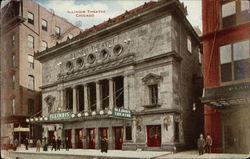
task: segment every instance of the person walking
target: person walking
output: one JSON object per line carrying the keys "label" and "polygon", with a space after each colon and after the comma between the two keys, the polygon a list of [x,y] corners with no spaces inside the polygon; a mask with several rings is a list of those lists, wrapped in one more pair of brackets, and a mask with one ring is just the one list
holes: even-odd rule
{"label": "person walking", "polygon": [[213,142],[211,136],[208,134],[206,137],[206,148],[205,146],[206,153],[211,153],[212,144]]}
{"label": "person walking", "polygon": [[60,137],[58,137],[56,144],[57,142],[57,150],[61,151],[60,150],[60,147],[62,142]]}
{"label": "person walking", "polygon": [[36,143],[36,152],[40,152],[41,142],[41,140],[39,138]]}
{"label": "person walking", "polygon": [[17,137],[14,141],[14,151],[16,151],[19,143],[17,139]]}
{"label": "person walking", "polygon": [[70,142],[68,137],[66,137],[65,141],[66,151],[69,151]]}
{"label": "person walking", "polygon": [[199,155],[205,154],[204,153],[205,141],[202,134],[200,134],[200,137],[197,142],[198,152],[199,150]]}
{"label": "person walking", "polygon": [[107,153],[107,148],[108,150],[107,144],[107,140],[104,136],[101,140],[101,151],[102,153],[105,152]]}
{"label": "person walking", "polygon": [[51,151],[53,151],[54,148],[56,152],[56,141],[54,136],[52,139],[52,147]]}
{"label": "person walking", "polygon": [[28,138],[25,138],[24,141],[25,147],[27,151],[28,149]]}
{"label": "person walking", "polygon": [[48,146],[47,139],[48,138],[44,137],[43,144],[43,151],[48,151]]}

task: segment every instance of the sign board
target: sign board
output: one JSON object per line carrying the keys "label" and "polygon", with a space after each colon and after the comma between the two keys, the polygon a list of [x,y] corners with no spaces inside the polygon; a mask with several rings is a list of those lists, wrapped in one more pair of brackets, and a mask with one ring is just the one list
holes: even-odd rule
{"label": "sign board", "polygon": [[70,119],[71,118],[71,114],[73,113],[70,112],[53,112],[55,113],[50,113],[49,118],[49,120],[55,120]]}
{"label": "sign board", "polygon": [[120,108],[113,108],[112,113],[113,116],[118,117],[131,118],[132,114],[133,113],[129,110]]}

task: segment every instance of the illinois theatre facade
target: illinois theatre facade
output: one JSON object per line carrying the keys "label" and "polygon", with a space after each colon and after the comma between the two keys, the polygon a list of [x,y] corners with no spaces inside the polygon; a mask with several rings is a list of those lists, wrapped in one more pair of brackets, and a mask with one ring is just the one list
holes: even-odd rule
{"label": "illinois theatre facade", "polygon": [[202,129],[201,108],[193,109],[199,98],[199,78],[201,74],[199,59],[200,42],[198,36],[186,18],[186,9],[179,1],[173,0],[146,3],[139,7],[84,31],[74,38],[59,44],[42,52],[36,53],[36,57],[43,65],[42,75],[43,79],[42,92],[43,103],[42,116],[30,119],[26,121],[43,125],[43,136],[50,140],[53,136],[62,138],[69,137],[73,148],[80,148],[99,149],[101,138],[106,138],[108,142],[108,149],[134,150],[139,149],[177,150],[187,145],[191,146],[195,145],[196,138]]}

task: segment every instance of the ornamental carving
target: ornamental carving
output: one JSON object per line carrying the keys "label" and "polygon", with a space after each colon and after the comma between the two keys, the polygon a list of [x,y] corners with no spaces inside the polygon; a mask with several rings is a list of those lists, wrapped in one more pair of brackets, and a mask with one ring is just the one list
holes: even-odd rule
{"label": "ornamental carving", "polygon": [[51,96],[53,95],[49,95],[43,99],[45,100],[45,101],[48,106],[48,107],[50,111],[53,106],[54,105],[55,97]]}
{"label": "ornamental carving", "polygon": [[151,73],[150,73],[143,78],[142,79],[143,83],[146,85],[151,85],[156,84],[160,82],[162,78],[162,76]]}

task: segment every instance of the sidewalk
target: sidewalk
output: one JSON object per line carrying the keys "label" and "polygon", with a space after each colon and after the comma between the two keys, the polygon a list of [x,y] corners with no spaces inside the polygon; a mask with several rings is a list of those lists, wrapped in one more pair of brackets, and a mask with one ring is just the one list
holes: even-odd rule
{"label": "sidewalk", "polygon": [[190,151],[185,151],[172,154],[169,154],[158,157],[157,159],[194,159],[198,158],[205,159],[248,159],[250,156],[249,154],[215,154],[215,153],[199,155],[198,152],[199,151],[192,150]]}
{"label": "sidewalk", "polygon": [[[67,152],[64,148],[60,151],[51,151],[50,149],[47,151],[36,152],[36,148],[29,148],[29,150],[27,150],[19,148],[17,151],[10,151],[6,153],[7,157],[11,157],[15,159],[14,157],[19,157],[23,159],[33,159],[35,158],[38,159],[46,158],[48,159],[48,157],[52,159],[56,158],[65,159],[74,156],[76,156],[72,158],[83,158],[81,159],[88,158],[99,159],[104,158],[121,159],[127,159],[125,158],[132,159],[149,159],[158,157],[164,155],[172,153],[170,152],[149,151],[132,151],[112,150],[108,150],[108,153],[101,153],[100,150],[80,149],[71,149]],[[27,158],[27,154],[28,155],[30,156]]]}

